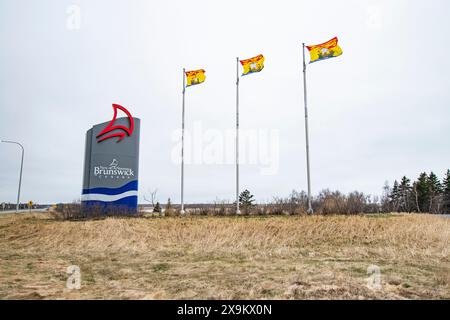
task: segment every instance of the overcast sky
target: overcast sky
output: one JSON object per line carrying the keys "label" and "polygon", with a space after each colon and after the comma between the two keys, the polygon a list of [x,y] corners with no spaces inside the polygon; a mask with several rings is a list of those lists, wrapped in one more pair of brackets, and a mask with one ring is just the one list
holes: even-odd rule
{"label": "overcast sky", "polygon": [[[318,44],[337,36],[344,55],[308,66],[308,87],[312,188],[314,194],[325,188],[379,194],[386,179],[391,183],[404,175],[415,178],[423,171],[434,170],[440,178],[450,166],[450,64],[449,59],[450,3],[444,0],[420,1],[350,1],[110,1],[49,1],[1,0],[0,8],[0,138],[20,141],[26,147],[21,200],[43,203],[67,202],[79,198],[82,184],[85,132],[94,124],[110,120],[112,116],[112,103],[122,104],[141,120],[139,202],[148,190],[158,188],[158,200],[165,203],[168,197],[179,203],[180,167],[176,160],[178,143],[175,138],[181,124],[182,68],[206,70],[206,83],[186,89],[186,131],[193,136],[194,126],[201,135],[190,139],[200,144],[200,158],[187,163],[185,170],[185,201],[189,203],[234,198],[234,139],[228,137],[235,125],[235,93],[236,57],[249,58],[262,53],[265,57],[265,69],[240,79],[240,120],[242,132],[260,137],[241,144],[242,154],[251,147],[254,158],[241,165],[241,187],[249,189],[259,202],[307,188],[301,60],[301,43]],[[0,202],[15,202],[20,165],[20,149],[14,145],[0,144]],[[227,145],[222,160],[208,158],[208,143],[217,149],[222,139]],[[194,153],[192,144],[187,151]]]}

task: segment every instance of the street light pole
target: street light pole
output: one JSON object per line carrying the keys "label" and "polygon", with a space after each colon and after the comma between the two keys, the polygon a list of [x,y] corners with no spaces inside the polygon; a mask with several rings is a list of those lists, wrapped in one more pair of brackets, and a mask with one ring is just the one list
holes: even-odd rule
{"label": "street light pole", "polygon": [[2,140],[1,142],[5,143],[9,143],[16,144],[20,146],[22,150],[21,163],[20,171],[19,184],[18,191],[16,208],[16,212],[18,212],[19,208],[20,198],[21,187],[22,175],[23,166],[24,154],[24,148],[19,142]]}

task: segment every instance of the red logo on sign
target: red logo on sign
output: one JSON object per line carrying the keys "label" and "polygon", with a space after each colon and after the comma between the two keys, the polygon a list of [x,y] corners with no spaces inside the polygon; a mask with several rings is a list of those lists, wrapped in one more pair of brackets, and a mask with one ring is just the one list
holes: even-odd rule
{"label": "red logo on sign", "polygon": [[[96,142],[100,142],[111,138],[116,137],[120,138],[115,142],[120,142],[126,135],[131,136],[133,132],[134,128],[134,120],[129,111],[122,106],[117,104],[112,104],[114,112],[113,118],[110,122],[97,136],[98,138],[108,133],[111,133],[101,138]],[[129,123],[129,128],[122,125],[113,125],[117,117],[117,109],[121,110],[127,115]],[[122,130],[119,132],[112,132],[116,130]]]}

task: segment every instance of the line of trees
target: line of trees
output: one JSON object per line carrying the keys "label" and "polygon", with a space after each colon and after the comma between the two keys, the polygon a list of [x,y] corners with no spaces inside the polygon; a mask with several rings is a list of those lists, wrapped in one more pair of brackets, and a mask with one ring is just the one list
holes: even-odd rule
{"label": "line of trees", "polygon": [[[368,195],[358,191],[355,191],[345,194],[337,190],[333,191],[326,189],[322,190],[318,195],[313,197],[312,202],[313,209],[316,214],[354,214],[363,213],[414,212],[421,213],[444,214],[450,214],[450,171],[448,169],[441,182],[434,172],[420,174],[416,181],[411,182],[411,180],[405,176],[399,182],[396,180],[391,188],[387,182],[385,183],[383,195],[380,197]],[[294,190],[288,198],[274,198],[270,203],[248,206],[248,210],[244,210],[244,213],[250,212],[254,214],[306,214],[307,206],[307,195],[305,191],[297,192]],[[254,198],[246,189],[247,197]]]}
{"label": "line of trees", "polygon": [[[312,197],[312,206],[315,214],[327,215],[336,214],[349,215],[363,213],[378,213],[382,212],[379,198],[368,195],[358,191],[355,191],[345,194],[337,190],[333,191],[328,189],[324,189],[316,196]],[[289,196],[285,198],[275,197],[270,203],[257,205],[257,214],[288,214],[292,215],[299,214],[306,214],[308,206],[308,197],[305,191],[298,192],[294,190]]]}
{"label": "line of trees", "polygon": [[[368,195],[358,191],[354,191],[346,194],[339,191],[324,189],[312,198],[312,204],[315,214],[329,215],[340,214],[346,215],[370,213],[383,213],[396,212],[444,214],[450,214],[450,170],[448,170],[441,181],[433,172],[420,174],[418,178],[413,182],[405,176],[399,181],[395,180],[392,187],[386,182],[383,188],[383,195],[380,197]],[[245,190],[238,196],[242,215],[306,215],[308,204],[308,197],[305,191],[298,192],[294,190],[288,197],[275,197],[269,202],[256,204],[254,197],[249,190]],[[234,215],[236,204],[232,202],[216,200],[213,204],[192,204],[186,206],[189,215]],[[96,210],[92,210],[87,214],[81,210],[81,204],[78,202],[70,204],[62,204],[57,207],[57,214],[64,219],[79,219],[101,217],[106,215],[104,211],[101,207]],[[180,215],[180,206],[172,204],[169,197],[166,205],[162,206],[156,199],[156,190],[150,201],[153,206],[153,212],[159,215],[171,216]],[[129,216],[128,212],[118,208],[107,215],[122,215]],[[134,216],[141,216],[145,213],[141,210],[139,214]]]}
{"label": "line of trees", "polygon": [[411,180],[405,176],[399,182],[396,180],[391,188],[386,182],[384,189],[384,194],[382,204],[383,211],[390,212],[407,212],[430,213],[436,214],[441,213],[450,213],[450,170],[447,171],[442,181],[440,181],[436,174],[432,172],[428,174],[424,172],[420,174],[416,181],[411,182]]}
{"label": "line of trees", "polygon": [[[448,170],[441,182],[434,172],[420,174],[416,181],[412,181],[405,176],[399,181],[395,181],[392,187],[386,182],[381,197],[368,195],[358,191],[354,191],[346,194],[336,190],[324,189],[312,198],[312,205],[315,213],[324,215],[335,214],[342,214],[347,215],[364,213],[415,212],[419,213],[450,214],[450,170]],[[239,197],[241,211],[242,215],[285,215],[306,214],[308,206],[308,197],[305,191],[296,192],[294,189],[288,197],[275,197],[269,202],[256,204],[253,194],[248,190],[244,190]],[[189,214],[198,215],[234,215],[236,203],[217,200],[214,204],[192,205],[187,210]],[[178,209],[168,211],[178,214]],[[168,208],[173,209],[169,201]]]}

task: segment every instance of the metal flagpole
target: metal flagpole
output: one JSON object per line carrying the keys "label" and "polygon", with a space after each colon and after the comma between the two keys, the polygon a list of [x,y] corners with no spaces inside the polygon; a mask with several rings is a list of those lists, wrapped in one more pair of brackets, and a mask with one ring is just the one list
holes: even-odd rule
{"label": "metal flagpole", "polygon": [[237,56],[236,61],[236,214],[240,214],[239,203],[239,59]]}
{"label": "metal flagpole", "polygon": [[310,170],[309,149],[309,145],[308,122],[307,99],[306,77],[306,73],[305,52],[305,45],[304,43],[302,44],[303,48],[303,72],[304,94],[304,101],[305,117],[305,121],[306,143],[306,148],[307,168],[307,172],[308,194],[308,208],[307,213],[312,215],[313,211],[311,203],[311,187]]}
{"label": "metal flagpole", "polygon": [[182,138],[181,159],[181,209],[180,213],[183,214],[185,213],[184,206],[184,142],[185,112],[185,68],[183,68],[183,80],[182,101]]}

